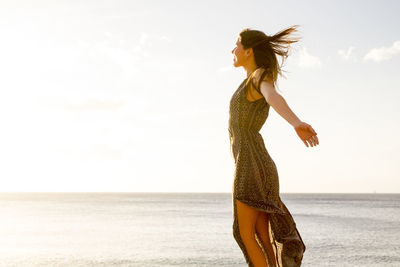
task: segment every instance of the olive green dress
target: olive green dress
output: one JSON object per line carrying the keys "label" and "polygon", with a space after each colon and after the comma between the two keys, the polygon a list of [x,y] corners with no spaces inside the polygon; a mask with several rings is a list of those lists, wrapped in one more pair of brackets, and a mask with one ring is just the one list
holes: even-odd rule
{"label": "olive green dress", "polygon": [[[267,230],[277,259],[275,265],[285,267],[300,266],[306,247],[298,231],[292,215],[280,198],[279,191],[279,181],[277,169],[265,146],[262,136],[259,132],[268,116],[270,106],[264,97],[250,101],[246,96],[249,88],[255,89],[262,96],[259,88],[261,81],[267,77],[267,71],[261,67],[255,70],[249,77],[242,82],[231,98],[229,108],[229,134],[231,150],[235,165],[233,185],[233,236],[243,253],[249,267],[254,267],[239,233],[236,199],[260,211],[269,213],[270,224]],[[264,246],[256,231],[255,238],[261,246],[267,261],[272,261],[267,256]]]}

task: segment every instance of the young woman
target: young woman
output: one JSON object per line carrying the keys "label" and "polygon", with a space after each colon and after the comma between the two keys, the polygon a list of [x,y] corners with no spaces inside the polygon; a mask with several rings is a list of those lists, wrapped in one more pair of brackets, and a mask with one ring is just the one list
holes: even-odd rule
{"label": "young woman", "polygon": [[292,125],[297,134],[307,147],[319,145],[319,141],[313,128],[308,124],[300,120],[289,107],[285,100],[274,88],[279,74],[283,77],[276,55],[282,56],[283,61],[288,55],[290,44],[297,41],[286,37],[296,30],[297,24],[272,36],[268,36],[261,31],[247,28],[240,32],[236,45],[232,52],[234,56],[234,67],[244,67],[248,77],[242,82],[231,98],[229,109],[229,134],[232,154],[235,164],[233,188],[233,235],[243,253],[248,266],[252,267],[281,266],[285,267],[294,266],[300,266],[306,247],[296,227],[294,220],[286,206],[280,199],[279,190],[279,182],[277,169],[265,146],[262,136],[259,132],[268,117],[270,105],[281,116]]}

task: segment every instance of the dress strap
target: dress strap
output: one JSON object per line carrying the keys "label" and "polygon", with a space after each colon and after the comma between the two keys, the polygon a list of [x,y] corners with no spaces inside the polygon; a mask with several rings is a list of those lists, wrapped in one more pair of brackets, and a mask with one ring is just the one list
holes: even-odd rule
{"label": "dress strap", "polygon": [[260,93],[262,95],[260,87],[261,83],[266,75],[268,74],[266,70],[264,70],[262,74],[261,74],[259,79],[258,82],[258,86],[255,87],[255,88],[259,94]]}
{"label": "dress strap", "polygon": [[[251,75],[250,75],[248,79],[249,79],[246,83],[246,88],[248,83],[249,84],[250,83],[253,88],[261,95],[262,95],[260,88],[261,83],[266,75],[268,74],[267,70],[266,70],[263,68],[260,69],[264,69],[261,74],[260,74],[258,79],[256,79],[257,81],[257,86],[254,82],[254,80],[255,80],[253,76],[255,76],[257,68]],[[257,74],[256,76],[258,76]]]}

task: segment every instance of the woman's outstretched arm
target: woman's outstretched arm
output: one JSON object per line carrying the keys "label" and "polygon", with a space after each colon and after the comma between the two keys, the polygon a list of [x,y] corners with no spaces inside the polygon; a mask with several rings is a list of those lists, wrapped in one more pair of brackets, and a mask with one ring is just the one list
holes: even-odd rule
{"label": "woman's outstretched arm", "polygon": [[260,85],[260,90],[263,95],[270,106],[272,106],[277,113],[293,126],[297,134],[308,148],[308,145],[315,146],[319,144],[319,141],[316,135],[318,135],[313,128],[308,124],[300,120],[296,115],[290,108],[283,96],[278,93],[275,89],[274,85],[270,82],[263,80]]}

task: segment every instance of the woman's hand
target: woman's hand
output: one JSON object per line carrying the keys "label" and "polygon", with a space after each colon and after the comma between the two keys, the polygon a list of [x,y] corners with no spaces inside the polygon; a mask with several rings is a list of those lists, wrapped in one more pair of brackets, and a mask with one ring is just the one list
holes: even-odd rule
{"label": "woman's hand", "polygon": [[295,126],[294,127],[296,131],[297,134],[307,147],[309,147],[310,144],[312,148],[314,146],[315,146],[319,144],[319,141],[316,135],[318,135],[317,134],[313,128],[308,124],[304,122],[301,122]]}

